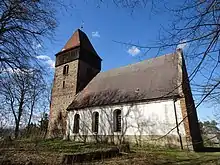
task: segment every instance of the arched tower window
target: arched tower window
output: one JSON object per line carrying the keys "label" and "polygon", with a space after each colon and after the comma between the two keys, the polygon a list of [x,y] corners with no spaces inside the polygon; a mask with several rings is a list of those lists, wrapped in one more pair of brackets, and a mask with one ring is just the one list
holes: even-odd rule
{"label": "arched tower window", "polygon": [[113,120],[114,132],[120,132],[121,130],[121,110],[120,109],[116,109],[115,111],[114,109],[113,116]]}
{"label": "arched tower window", "polygon": [[63,68],[63,75],[67,75],[69,70],[69,65],[65,65]]}
{"label": "arched tower window", "polygon": [[58,119],[60,122],[62,119],[62,112],[59,112]]}
{"label": "arched tower window", "polygon": [[99,117],[99,113],[97,112],[93,112],[92,115],[92,132],[98,133]]}
{"label": "arched tower window", "polygon": [[75,114],[74,119],[73,133],[79,133],[79,125],[80,115],[79,114]]}
{"label": "arched tower window", "polygon": [[65,88],[65,81],[63,81],[63,88]]}

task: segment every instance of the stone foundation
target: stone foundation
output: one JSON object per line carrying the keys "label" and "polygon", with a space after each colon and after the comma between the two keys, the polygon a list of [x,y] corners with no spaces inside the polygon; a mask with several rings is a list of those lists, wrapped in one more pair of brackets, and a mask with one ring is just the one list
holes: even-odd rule
{"label": "stone foundation", "polygon": [[[109,136],[91,135],[75,135],[75,136],[68,137],[70,138],[70,140],[82,142],[104,143],[110,143],[115,144],[128,143],[132,145],[148,146],[155,147],[176,148],[181,149],[181,145],[180,142],[179,137],[174,135],[170,135],[165,137],[149,135],[136,136],[134,135],[126,135],[122,137],[120,136],[115,136],[107,135]],[[189,147],[187,143],[187,137],[183,136],[185,137],[181,137],[182,139],[182,143],[184,151],[185,150],[192,150],[192,147]]]}

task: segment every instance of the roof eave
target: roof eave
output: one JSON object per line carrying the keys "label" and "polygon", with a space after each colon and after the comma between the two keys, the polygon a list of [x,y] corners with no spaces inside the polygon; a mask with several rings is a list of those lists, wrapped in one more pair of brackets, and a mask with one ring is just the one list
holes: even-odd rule
{"label": "roof eave", "polygon": [[69,111],[77,110],[82,109],[96,107],[102,106],[117,105],[122,104],[135,103],[146,102],[157,101],[161,100],[174,99],[183,98],[181,97],[184,97],[179,94],[173,94],[175,95],[165,97],[161,97],[148,99],[135,100],[135,101],[133,100],[121,102],[114,103],[110,103],[97,105],[84,106],[78,107],[69,107],[72,105],[70,104],[66,110]]}
{"label": "roof eave", "polygon": [[80,47],[80,45],[78,45],[74,47],[68,49],[62,50],[56,54],[54,55],[56,56],[69,51]]}

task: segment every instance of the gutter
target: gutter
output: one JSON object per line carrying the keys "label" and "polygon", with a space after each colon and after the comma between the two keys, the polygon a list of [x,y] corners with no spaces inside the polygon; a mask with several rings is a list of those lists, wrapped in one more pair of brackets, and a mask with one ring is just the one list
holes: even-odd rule
{"label": "gutter", "polygon": [[177,100],[176,98],[173,99],[174,107],[175,118],[176,124],[177,134],[178,134],[181,148],[182,151],[183,149],[183,145],[181,135],[179,129],[179,125],[177,117],[176,104],[175,104]]}

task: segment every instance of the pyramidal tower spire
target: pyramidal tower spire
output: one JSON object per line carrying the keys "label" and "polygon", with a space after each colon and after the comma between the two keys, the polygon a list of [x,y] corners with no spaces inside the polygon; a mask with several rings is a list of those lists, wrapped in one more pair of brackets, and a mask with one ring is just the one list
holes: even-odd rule
{"label": "pyramidal tower spire", "polygon": [[92,45],[87,36],[82,30],[78,29],[77,29],[69,39],[66,43],[62,49],[62,51],[65,51],[73,48],[78,47],[85,49],[93,53],[95,54],[93,55],[97,55],[100,58]]}

